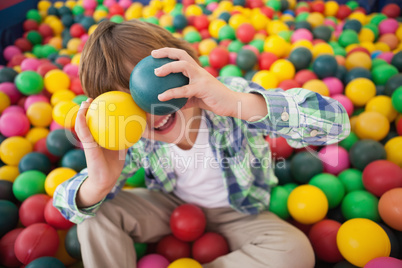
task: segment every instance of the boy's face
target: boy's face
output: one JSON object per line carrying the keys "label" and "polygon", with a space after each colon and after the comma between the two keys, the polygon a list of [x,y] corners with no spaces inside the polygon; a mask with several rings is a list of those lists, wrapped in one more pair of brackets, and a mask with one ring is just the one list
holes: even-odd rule
{"label": "boy's face", "polygon": [[178,111],[172,114],[160,116],[147,113],[146,118],[147,122],[147,126],[142,136],[147,139],[155,140],[168,143],[172,143],[184,148],[188,147],[197,135],[198,131],[201,113],[201,108],[192,107],[192,108],[181,109]]}

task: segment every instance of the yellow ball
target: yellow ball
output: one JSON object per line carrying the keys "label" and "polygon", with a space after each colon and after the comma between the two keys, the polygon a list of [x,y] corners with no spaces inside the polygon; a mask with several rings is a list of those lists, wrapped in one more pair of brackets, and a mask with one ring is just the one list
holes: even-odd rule
{"label": "yellow ball", "polygon": [[304,39],[296,41],[292,45],[292,50],[293,50],[299,47],[304,47],[310,50],[314,49],[313,48],[313,44],[309,41]]}
{"label": "yellow ball", "polygon": [[33,146],[37,143],[36,142],[43,138],[47,137],[47,136],[49,133],[50,132],[48,128],[36,127],[32,127],[28,132],[25,137],[28,141],[30,141]]}
{"label": "yellow ball", "polygon": [[389,122],[385,116],[377,112],[365,111],[358,116],[356,122],[354,130],[357,136],[361,139],[371,139],[376,141],[380,141],[388,134],[390,127]]}
{"label": "yellow ball", "polygon": [[176,260],[169,265],[168,268],[202,268],[201,264],[195,260],[190,258],[182,258]]}
{"label": "yellow ball", "polygon": [[233,8],[233,4],[232,2],[227,0],[224,0],[220,2],[218,8],[224,11],[230,12]]}
{"label": "yellow ball", "polygon": [[7,94],[3,93],[5,92],[0,92],[0,114],[8,107],[9,107],[11,103],[10,99]]}
{"label": "yellow ball", "polygon": [[236,14],[232,16],[231,16],[228,23],[229,23],[230,26],[236,30],[238,27],[246,23],[250,23],[250,20],[249,22],[248,18],[241,14]]}
{"label": "yellow ball", "polygon": [[386,43],[382,42],[376,42],[374,45],[377,51],[378,50],[379,50],[383,52],[390,52],[390,48]]}
{"label": "yellow ball", "polygon": [[321,55],[325,54],[334,55],[334,51],[332,47],[329,44],[325,43],[319,43],[313,46],[312,53],[314,58],[319,57],[317,56]]}
{"label": "yellow ball", "polygon": [[349,15],[348,19],[353,20],[351,19],[358,20],[362,25],[366,25],[368,21],[368,20],[365,14],[361,12],[353,12],[353,13]]}
{"label": "yellow ball", "polygon": [[281,57],[285,56],[288,53],[290,49],[290,44],[286,42],[283,38],[277,35],[274,35],[267,37],[264,43],[264,51],[267,52],[271,52],[275,54],[276,56]]}
{"label": "yellow ball", "polygon": [[76,171],[70,168],[63,167],[59,167],[51,171],[47,176],[45,182],[45,190],[48,195],[52,197],[58,185],[71,178],[77,173]]}
{"label": "yellow ball", "polygon": [[200,6],[196,5],[191,5],[187,7],[185,11],[185,16],[189,17],[190,16],[199,16],[203,14],[203,12]]}
{"label": "yellow ball", "polygon": [[302,87],[309,90],[320,94],[323,96],[329,96],[329,90],[326,84],[320,80],[316,79],[312,79],[304,83]]}
{"label": "yellow ball", "polygon": [[358,37],[360,42],[374,42],[375,38],[375,35],[372,30],[371,30],[367,28],[362,28],[360,32]]}
{"label": "yellow ball", "polygon": [[52,107],[49,103],[45,102],[36,102],[29,106],[27,110],[26,114],[31,124],[32,125],[36,127],[47,127],[51,124],[52,120]]}
{"label": "yellow ball", "polygon": [[217,47],[217,42],[215,40],[208,38],[210,39],[205,39],[200,42],[198,48],[200,55],[209,55],[212,50]]}
{"label": "yellow ball", "polygon": [[17,177],[20,173],[19,172],[18,167],[14,166],[5,165],[1,167],[0,168],[0,180],[4,180],[12,182],[14,182]]}
{"label": "yellow ball", "polygon": [[295,188],[290,194],[288,198],[287,204],[290,215],[297,221],[303,224],[312,224],[322,220],[325,216],[328,210],[328,201],[325,195],[322,190],[315,186],[311,185],[302,185]]}
{"label": "yellow ball", "polygon": [[90,27],[88,31],[88,35],[91,35],[96,29],[98,25],[96,24],[91,26]]}
{"label": "yellow ball", "polygon": [[323,24],[324,22],[324,18],[323,14],[322,14],[318,12],[311,12],[307,18],[307,22],[309,22],[313,28],[314,28]]}
{"label": "yellow ball", "polygon": [[269,35],[275,35],[280,33],[278,32],[284,31],[288,31],[289,29],[289,27],[284,22],[277,20],[271,20],[267,25],[267,31]]}
{"label": "yellow ball", "polygon": [[375,45],[371,42],[363,42],[359,45],[364,48],[365,48],[371,53],[375,51],[376,50]]}
{"label": "yellow ball", "polygon": [[99,96],[91,103],[86,116],[88,126],[96,142],[103,147],[112,150],[122,150],[130,147],[139,140],[146,127],[146,114],[133,100],[130,94],[118,91],[110,91]]}
{"label": "yellow ball", "polygon": [[62,7],[63,5],[64,7],[64,2],[62,1],[58,1],[54,3],[54,7],[58,8],[58,9]]}
{"label": "yellow ball", "polygon": [[51,45],[57,49],[62,49],[62,38],[58,36],[54,37],[53,37],[49,40],[48,44]]}
{"label": "yellow ball", "polygon": [[350,54],[350,55],[346,57],[345,66],[348,70],[349,70],[356,67],[361,67],[366,69],[369,70],[371,69],[372,63],[371,58],[367,53],[358,51],[359,52],[354,52]]}
{"label": "yellow ball", "polygon": [[71,60],[71,64],[77,65],[77,67],[80,63],[81,53],[77,53],[77,54],[73,56]]}
{"label": "yellow ball", "polygon": [[40,11],[46,11],[52,6],[52,2],[43,0],[42,0],[38,2],[37,9]]}
{"label": "yellow ball", "polygon": [[57,69],[47,72],[44,78],[44,83],[45,87],[50,93],[54,93],[59,90],[69,89],[70,85],[70,79],[68,75],[62,71]]}
{"label": "yellow ball", "polygon": [[374,83],[370,80],[366,78],[356,78],[347,84],[345,91],[345,95],[350,99],[355,106],[362,106],[364,105],[371,99],[376,95],[376,88]]}
{"label": "yellow ball", "polygon": [[296,71],[294,65],[289,61],[285,59],[280,59],[276,61],[271,65],[270,70],[278,79],[279,82],[281,82],[288,79],[292,79],[294,76]]}
{"label": "yellow ball", "polygon": [[4,140],[0,145],[0,158],[5,164],[13,166],[17,166],[22,158],[22,157],[31,152],[32,152],[33,147],[31,143],[26,139],[22,137],[16,136],[12,137],[10,137]]}
{"label": "yellow ball", "polygon": [[60,19],[56,16],[54,15],[50,15],[45,17],[43,22],[46,24],[49,24],[50,22],[59,20]]}
{"label": "yellow ball", "polygon": [[139,18],[142,16],[142,9],[143,7],[141,3],[137,2],[135,2],[126,10],[125,15],[124,15],[126,20],[138,19]]}
{"label": "yellow ball", "polygon": [[395,34],[399,40],[400,41],[402,41],[402,25],[400,25],[397,29]]}
{"label": "yellow ball", "polygon": [[59,19],[55,19],[57,20],[52,20],[48,23],[51,28],[52,28],[54,35],[61,35],[61,33],[62,33],[64,29],[64,25],[62,23]]}
{"label": "yellow ball", "polygon": [[398,114],[396,110],[393,107],[392,102],[390,97],[381,95],[373,98],[366,104],[365,111],[368,111],[377,112],[385,116],[388,120],[390,122],[394,121]]}
{"label": "yellow ball", "polygon": [[219,19],[212,21],[209,25],[208,30],[210,34],[213,38],[218,38],[219,34],[219,31],[224,25],[225,27],[226,23],[224,20]]}
{"label": "yellow ball", "polygon": [[251,16],[251,23],[253,26],[257,31],[262,30],[266,28],[270,20],[269,19],[269,18],[260,12],[257,13]]}
{"label": "yellow ball", "polygon": [[398,136],[391,139],[386,143],[384,148],[385,148],[387,155],[387,160],[388,160],[398,165],[402,168],[402,136]]}
{"label": "yellow ball", "polygon": [[173,18],[172,16],[168,14],[165,14],[161,16],[159,20],[159,25],[162,27],[172,26],[173,24]]}
{"label": "yellow ball", "polygon": [[58,103],[62,101],[73,100],[75,97],[76,96],[74,92],[70,90],[66,89],[62,90],[60,90],[55,92],[51,97],[50,102],[52,106],[54,106]]}
{"label": "yellow ball", "polygon": [[71,51],[74,54],[78,52],[78,49],[82,42],[80,38],[73,38],[69,40],[67,44],[67,49]]}
{"label": "yellow ball", "polygon": [[61,101],[53,108],[52,115],[54,121],[65,128],[70,129],[74,128],[77,114],[79,107],[75,102],[71,101]]}
{"label": "yellow ball", "polygon": [[327,1],[329,2],[325,2],[325,9],[324,13],[326,17],[331,16],[335,16],[337,13],[339,8],[339,4],[335,1]]}
{"label": "yellow ball", "polygon": [[71,9],[74,7],[75,7],[76,3],[74,0],[68,0],[65,2],[65,6]]}
{"label": "yellow ball", "polygon": [[198,32],[198,30],[193,26],[186,26],[182,31],[182,35],[184,36],[188,34],[188,33],[193,31]]}
{"label": "yellow ball", "polygon": [[368,219],[356,218],[347,221],[343,223],[337,233],[337,237],[336,239],[339,251],[346,260],[352,264],[359,267],[363,267],[372,259],[380,257],[389,257],[391,246],[388,236],[381,226],[374,222]]}
{"label": "yellow ball", "polygon": [[266,90],[275,88],[278,86],[279,82],[276,76],[270,71],[264,70],[260,70],[262,71],[259,71],[253,76],[252,81],[262,86]]}
{"label": "yellow ball", "polygon": [[98,10],[94,11],[93,15],[93,19],[97,22],[99,22],[99,21],[108,17],[108,12],[104,10]]}
{"label": "yellow ball", "polygon": [[158,11],[156,8],[149,6],[145,6],[142,10],[142,14],[143,18],[149,18],[155,16]]}

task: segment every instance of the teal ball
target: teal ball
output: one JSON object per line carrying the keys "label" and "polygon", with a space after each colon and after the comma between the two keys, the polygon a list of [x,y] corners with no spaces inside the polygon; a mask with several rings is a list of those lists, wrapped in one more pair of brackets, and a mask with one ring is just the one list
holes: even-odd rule
{"label": "teal ball", "polygon": [[181,73],[172,73],[163,77],[159,77],[154,74],[154,70],[166,64],[175,61],[168,58],[153,58],[152,56],[148,56],[139,62],[132,71],[129,84],[131,94],[134,100],[141,109],[148,113],[158,115],[167,115],[175,112],[184,106],[187,102],[187,98],[180,98],[162,102],[158,100],[158,95],[170,89],[184,86],[189,83],[189,79]]}

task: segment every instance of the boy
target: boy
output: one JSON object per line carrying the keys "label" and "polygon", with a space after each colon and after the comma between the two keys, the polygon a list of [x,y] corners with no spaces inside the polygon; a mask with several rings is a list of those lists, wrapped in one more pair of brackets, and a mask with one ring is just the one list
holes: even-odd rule
{"label": "boy", "polygon": [[[177,39],[160,27],[140,21],[130,21],[119,24],[103,21],[89,38],[82,53],[80,76],[86,94],[93,99],[107,90],[119,90],[129,92],[129,78],[132,69],[141,59],[151,54],[155,58],[169,58],[178,60],[154,70],[158,77],[181,71],[190,81],[189,85],[167,91],[159,96],[160,101],[184,97],[189,98],[186,106],[171,115],[158,116],[147,114],[147,127],[141,140],[126,152],[127,158],[119,157],[120,152],[103,149],[96,145],[85,121],[85,114],[92,100],[83,103],[76,119],[76,131],[83,144],[88,167],[79,174],[57,188],[53,203],[65,217],[78,224],[78,234],[81,245],[84,266],[89,267],[135,267],[136,258],[133,242],[156,242],[169,233],[169,218],[172,211],[182,203],[192,203],[202,207],[206,216],[209,230],[220,233],[227,239],[232,252],[203,267],[295,267],[306,268],[314,266],[314,253],[308,240],[303,233],[268,211],[270,189],[277,182],[270,163],[271,153],[263,135],[273,132],[284,136],[295,147],[335,143],[349,134],[349,123],[347,114],[338,102],[307,90],[301,89],[266,91],[257,85],[240,78],[225,78],[219,81],[198,65],[196,54],[189,44]],[[146,187],[155,191],[143,189],[120,191],[126,179],[142,166],[146,169]]]}

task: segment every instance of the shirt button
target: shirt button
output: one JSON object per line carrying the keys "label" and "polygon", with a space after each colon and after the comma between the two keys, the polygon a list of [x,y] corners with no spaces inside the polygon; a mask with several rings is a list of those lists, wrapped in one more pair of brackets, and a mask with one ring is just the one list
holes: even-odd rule
{"label": "shirt button", "polygon": [[288,121],[289,119],[289,114],[287,112],[283,112],[281,115],[281,120],[284,121]]}
{"label": "shirt button", "polygon": [[317,130],[313,130],[310,132],[310,136],[313,137],[317,136],[318,132]]}

